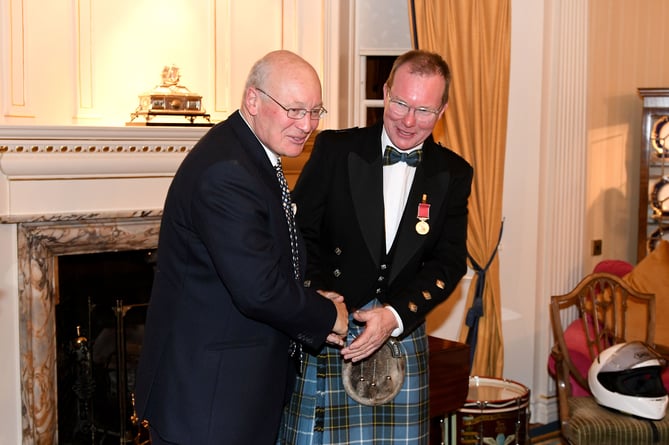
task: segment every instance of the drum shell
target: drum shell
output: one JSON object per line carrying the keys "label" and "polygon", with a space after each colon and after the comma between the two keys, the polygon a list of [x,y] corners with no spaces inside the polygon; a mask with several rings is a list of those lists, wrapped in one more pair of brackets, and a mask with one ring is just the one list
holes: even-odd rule
{"label": "drum shell", "polygon": [[507,443],[521,445],[530,444],[529,435],[529,410],[530,390],[525,386],[512,380],[489,377],[471,376],[469,380],[469,390],[466,402],[456,413],[456,444]]}

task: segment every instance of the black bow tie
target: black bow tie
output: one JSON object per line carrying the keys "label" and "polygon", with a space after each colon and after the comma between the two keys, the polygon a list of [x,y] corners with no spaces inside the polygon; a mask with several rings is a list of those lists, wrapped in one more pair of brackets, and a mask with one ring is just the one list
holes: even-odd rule
{"label": "black bow tie", "polygon": [[383,157],[383,165],[390,165],[394,164],[398,162],[405,162],[408,166],[416,167],[420,162],[422,158],[422,149],[415,150],[409,153],[398,150],[391,146],[386,146]]}

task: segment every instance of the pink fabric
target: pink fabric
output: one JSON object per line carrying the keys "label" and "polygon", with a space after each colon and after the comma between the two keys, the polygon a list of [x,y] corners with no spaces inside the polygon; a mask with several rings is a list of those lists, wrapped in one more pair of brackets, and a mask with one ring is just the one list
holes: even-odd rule
{"label": "pink fabric", "polygon": [[593,268],[593,273],[604,272],[613,274],[618,276],[622,278],[625,275],[631,272],[634,267],[631,263],[621,260],[602,260]]}
{"label": "pink fabric", "polygon": [[[572,360],[577,369],[587,375],[591,362],[588,351],[585,334],[580,319],[577,319],[568,326],[564,333],[565,340]],[[570,376],[570,381],[573,396],[587,396],[591,394],[587,389],[582,387],[574,378]],[[548,365],[550,374],[555,378],[556,372],[556,366],[555,361],[551,355]]]}

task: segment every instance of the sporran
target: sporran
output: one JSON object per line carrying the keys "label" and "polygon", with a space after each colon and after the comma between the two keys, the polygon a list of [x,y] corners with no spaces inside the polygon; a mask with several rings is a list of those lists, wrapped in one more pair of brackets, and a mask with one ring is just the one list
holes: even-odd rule
{"label": "sporran", "polygon": [[344,362],[342,373],[343,385],[346,392],[352,399],[361,404],[369,406],[376,406],[391,402],[400,391],[403,385],[406,367],[406,360],[401,347],[401,343],[395,339],[391,338],[376,352],[362,361],[354,363],[349,360]]}

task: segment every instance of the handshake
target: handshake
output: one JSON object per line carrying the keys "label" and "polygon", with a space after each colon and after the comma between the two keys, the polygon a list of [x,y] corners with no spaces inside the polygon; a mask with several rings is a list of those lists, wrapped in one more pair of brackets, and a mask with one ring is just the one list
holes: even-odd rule
{"label": "handshake", "polygon": [[337,317],[331,332],[326,339],[327,343],[338,346],[345,346],[345,340],[348,333],[348,311],[344,302],[344,297],[336,292],[332,291],[326,291],[318,290],[318,293],[324,297],[330,299],[334,304],[337,310]]}

